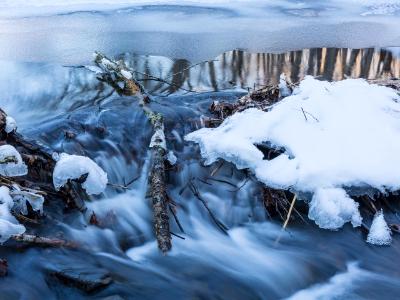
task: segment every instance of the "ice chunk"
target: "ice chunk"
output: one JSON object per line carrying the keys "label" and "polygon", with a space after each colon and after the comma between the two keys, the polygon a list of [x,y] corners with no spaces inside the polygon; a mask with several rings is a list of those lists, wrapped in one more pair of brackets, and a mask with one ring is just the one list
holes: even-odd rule
{"label": "ice chunk", "polygon": [[288,85],[285,74],[283,72],[280,76],[279,84],[280,96],[282,97],[286,97],[291,95],[291,92],[288,86]]}
{"label": "ice chunk", "polygon": [[44,197],[41,195],[34,193],[36,192],[21,190],[18,186],[14,185],[13,189],[10,193],[13,199],[14,203],[13,210],[23,214],[26,215],[28,214],[27,204],[26,204],[28,201],[33,210],[39,212],[41,215],[43,212]]}
{"label": "ice chunk", "polygon": [[167,154],[166,158],[168,161],[172,166],[176,164],[177,162],[177,158],[174,153],[173,151],[169,151]]}
{"label": "ice chunk", "polygon": [[98,194],[102,193],[105,189],[107,185],[108,181],[107,174],[93,161],[87,157],[63,153],[59,155],[59,159],[56,164],[53,174],[53,183],[56,189],[57,190],[68,182],[68,180],[75,179],[79,179],[83,175],[88,174],[86,179],[82,186],[88,194]]}
{"label": "ice chunk", "polygon": [[19,153],[13,146],[9,145],[2,145],[0,148],[0,174],[4,176],[22,176],[27,174],[28,170]]}
{"label": "ice chunk", "polygon": [[18,224],[18,222],[11,213],[10,211],[14,204],[14,203],[9,193],[9,189],[5,186],[1,186],[0,189],[0,243],[3,243],[10,238],[10,236],[24,233],[26,228],[22,225]]}
{"label": "ice chunk", "polygon": [[378,245],[390,245],[392,240],[391,233],[391,231],[388,226],[384,218],[384,216],[382,210],[376,213],[373,220],[369,233],[367,237],[367,242],[371,244]]}
{"label": "ice chunk", "polygon": [[6,133],[10,133],[15,130],[16,130],[17,126],[17,124],[14,118],[10,117],[11,116],[6,116],[6,124],[5,129]]}
{"label": "ice chunk", "polygon": [[342,227],[346,222],[350,222],[354,227],[361,226],[362,218],[358,209],[359,204],[349,197],[343,189],[337,188],[320,188],[314,194],[312,200],[309,205],[309,212],[308,217],[316,223],[320,228],[336,230]]}
{"label": "ice chunk", "polygon": [[4,243],[6,241],[13,235],[17,235],[22,234],[24,233],[26,229],[23,225],[19,224],[15,224],[9,221],[0,218],[0,243]]}

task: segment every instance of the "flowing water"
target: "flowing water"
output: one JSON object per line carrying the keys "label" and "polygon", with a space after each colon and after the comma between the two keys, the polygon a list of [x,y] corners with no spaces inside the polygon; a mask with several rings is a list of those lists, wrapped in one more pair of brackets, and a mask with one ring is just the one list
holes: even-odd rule
{"label": "flowing water", "polygon": [[[250,0],[246,1],[206,0],[149,1],[141,0],[2,0],[0,6],[0,107],[17,120],[19,131],[26,136],[37,140],[55,151],[88,155],[108,173],[110,183],[122,185],[136,178],[128,189],[111,187],[88,203],[89,210],[95,212],[100,226],[88,225],[90,214],[63,210],[63,204],[54,200],[45,202],[45,216],[39,226],[32,226],[31,232],[46,236],[58,236],[84,244],[81,250],[0,247],[0,258],[8,259],[9,275],[0,279],[0,299],[313,299],[398,299],[400,294],[399,239],[395,234],[391,247],[375,247],[365,243],[366,235],[348,226],[337,232],[321,230],[310,221],[297,218],[282,232],[280,219],[271,219],[263,206],[260,185],[250,176],[226,163],[203,167],[197,146],[184,142],[184,135],[203,126],[203,117],[209,115],[208,108],[213,100],[234,101],[250,89],[277,82],[282,71],[296,82],[308,74],[327,80],[339,80],[347,78],[385,78],[400,77],[400,48],[400,31],[399,22],[400,4],[398,0],[283,0]],[[169,80],[172,86],[140,78],[146,88],[154,97],[153,108],[165,115],[168,144],[178,158],[177,166],[168,171],[168,192],[184,233],[171,216],[171,230],[185,239],[173,236],[173,250],[166,256],[160,255],[153,235],[151,207],[146,188],[149,165],[148,147],[151,135],[151,128],[134,98],[120,97],[88,71],[71,65],[90,64],[91,54],[95,49],[122,59],[135,70]],[[64,284],[49,274],[59,272],[96,281],[106,275],[112,278],[112,284],[90,295]],[[216,226],[204,206],[186,186],[191,181],[216,217],[229,228],[227,235]],[[384,211],[389,223],[400,223],[398,214],[394,211]]]}
{"label": "flowing water", "polygon": [[[183,140],[184,135],[202,126],[202,117],[209,115],[208,108],[213,100],[234,101],[250,88],[276,82],[283,71],[296,82],[308,74],[330,80],[338,80],[349,77],[388,78],[400,76],[399,49],[359,49],[318,48],[277,54],[253,53],[237,50],[224,53],[205,63],[192,67],[189,60],[126,53],[119,56],[137,71],[169,79],[173,86],[143,80],[144,85],[154,96],[153,108],[165,115],[168,144],[178,158],[177,166],[168,171],[168,193],[175,204],[174,208],[183,228],[183,234],[171,216],[171,231],[185,238],[173,237],[173,249],[166,257],[159,253],[153,234],[150,201],[146,191],[149,162],[148,147],[151,135],[151,128],[134,98],[119,96],[86,69],[65,67],[58,63],[2,61],[0,65],[0,106],[17,120],[20,132],[43,143],[55,151],[81,154],[91,157],[108,173],[109,182],[120,185],[138,178],[127,190],[109,186],[102,196],[94,197],[87,207],[96,213],[101,226],[88,225],[88,216],[77,212],[60,213],[59,204],[46,203],[44,224],[32,230],[43,235],[63,237],[85,245],[84,250],[50,249],[34,248],[16,251],[0,246],[0,257],[7,258],[9,265],[9,275],[0,281],[0,299],[256,299],[397,299],[400,292],[400,271],[397,261],[400,254],[400,240],[395,234],[391,247],[375,247],[367,244],[363,233],[348,226],[337,232],[321,230],[310,221],[298,218],[283,232],[279,220],[270,219],[263,206],[260,185],[246,174],[225,163],[211,176],[220,163],[204,168],[197,147]],[[87,295],[76,288],[66,286],[48,274],[54,271],[62,271],[94,280],[107,273],[113,280],[109,287]],[[227,235],[215,225],[203,205],[186,186],[189,181],[193,183],[216,217],[229,228]],[[389,223],[399,223],[398,214],[386,212]],[[75,133],[75,138],[66,138],[66,131]]]}

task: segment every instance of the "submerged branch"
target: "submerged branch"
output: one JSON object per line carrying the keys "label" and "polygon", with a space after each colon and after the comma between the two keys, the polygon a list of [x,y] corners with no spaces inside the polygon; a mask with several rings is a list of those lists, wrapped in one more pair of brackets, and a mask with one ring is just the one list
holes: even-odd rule
{"label": "submerged branch", "polygon": [[21,234],[19,235],[15,235],[11,236],[11,239],[17,242],[21,242],[38,246],[45,247],[60,247],[73,248],[77,248],[78,244],[73,242],[64,240],[62,239],[43,237],[34,235],[25,234]]}

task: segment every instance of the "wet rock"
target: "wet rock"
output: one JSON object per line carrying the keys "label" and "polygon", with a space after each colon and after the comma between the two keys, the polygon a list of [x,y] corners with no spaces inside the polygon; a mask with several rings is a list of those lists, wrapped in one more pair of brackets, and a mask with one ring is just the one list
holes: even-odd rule
{"label": "wet rock", "polygon": [[58,280],[63,284],[77,288],[87,293],[91,293],[97,291],[106,287],[113,281],[109,274],[105,270],[101,269],[94,269],[90,270],[84,269],[62,269],[64,270],[54,271],[49,274]]}

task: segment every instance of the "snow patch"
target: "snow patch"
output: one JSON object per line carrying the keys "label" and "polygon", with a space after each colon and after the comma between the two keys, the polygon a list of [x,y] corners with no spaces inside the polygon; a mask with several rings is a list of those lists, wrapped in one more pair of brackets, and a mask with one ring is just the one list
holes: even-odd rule
{"label": "snow patch", "polygon": [[150,143],[149,148],[158,147],[160,147],[164,149],[165,150],[167,150],[166,142],[165,138],[164,129],[163,127],[158,129],[157,129],[152,136],[151,139]]}
{"label": "snow patch", "polygon": [[[335,229],[350,221],[355,227],[361,223],[355,202],[351,200],[341,188],[372,188],[392,191],[400,189],[400,169],[393,166],[400,165],[400,96],[392,89],[371,84],[361,79],[350,79],[336,82],[319,81],[308,75],[293,92],[293,94],[273,106],[267,112],[252,108],[236,114],[228,118],[217,128],[203,128],[187,135],[184,139],[198,143],[206,164],[211,164],[220,158],[233,163],[240,169],[249,168],[260,181],[273,188],[290,189],[295,192],[316,194],[311,202],[313,209],[312,217],[325,228]],[[267,142],[273,147],[286,149],[285,153],[271,160],[264,160],[263,153],[254,145]],[[328,223],[323,223],[318,215],[330,216]],[[335,210],[329,210],[336,205]]]}
{"label": "snow patch", "polygon": [[27,175],[28,171],[27,167],[23,161],[20,154],[13,146],[9,145],[2,145],[0,148],[0,175],[7,176],[22,176]]}
{"label": "snow patch", "polygon": [[132,75],[132,73],[125,70],[121,70],[121,73],[123,77],[129,80],[133,78]]}
{"label": "snow patch", "polygon": [[367,242],[371,244],[378,245],[390,245],[392,241],[391,232],[384,218],[383,211],[381,210],[376,213],[373,220],[369,233],[367,237]]}
{"label": "snow patch", "polygon": [[57,191],[69,181],[67,180],[78,179],[85,174],[89,174],[82,186],[88,194],[98,194],[102,193],[105,189],[107,185],[108,181],[107,175],[94,161],[87,157],[63,153],[59,155],[59,159],[56,164],[53,174],[53,183]]}

